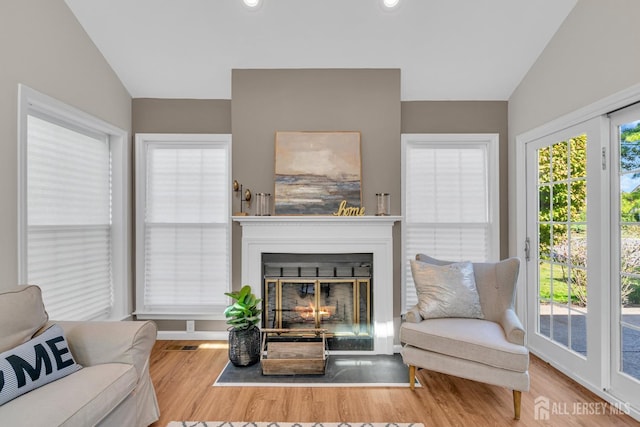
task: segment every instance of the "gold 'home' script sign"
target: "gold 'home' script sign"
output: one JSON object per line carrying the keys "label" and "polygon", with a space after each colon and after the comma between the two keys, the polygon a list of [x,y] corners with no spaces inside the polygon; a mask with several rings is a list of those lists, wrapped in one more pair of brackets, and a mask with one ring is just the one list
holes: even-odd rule
{"label": "gold 'home' script sign", "polygon": [[347,200],[342,200],[337,211],[333,213],[333,216],[364,216],[365,208],[363,207],[347,207]]}

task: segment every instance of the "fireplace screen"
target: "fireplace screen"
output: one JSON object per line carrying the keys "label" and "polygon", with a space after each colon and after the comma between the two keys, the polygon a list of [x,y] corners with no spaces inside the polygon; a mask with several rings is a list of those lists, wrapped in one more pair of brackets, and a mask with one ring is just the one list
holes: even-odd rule
{"label": "fireplace screen", "polygon": [[289,329],[289,335],[297,335],[295,329],[323,328],[327,330],[328,346],[330,350],[372,350],[372,324],[371,263],[357,260],[353,261],[322,261],[313,263],[297,261],[290,262],[265,262],[265,270],[263,296],[264,302],[263,327]]}

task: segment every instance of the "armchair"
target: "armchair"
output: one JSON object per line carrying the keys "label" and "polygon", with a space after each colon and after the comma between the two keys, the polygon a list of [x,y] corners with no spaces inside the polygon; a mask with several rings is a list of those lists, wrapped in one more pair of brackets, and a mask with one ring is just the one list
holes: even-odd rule
{"label": "armchair", "polygon": [[[519,267],[519,259],[511,258],[495,263],[473,263],[473,271],[480,304],[484,318],[433,318],[423,319],[418,304],[406,313],[406,319],[400,327],[400,341],[404,344],[401,353],[405,364],[409,365],[410,385],[414,390],[415,372],[417,367],[472,380],[513,389],[514,415],[515,420],[520,419],[521,392],[529,390],[529,353],[524,344],[525,332],[514,310],[515,288]],[[419,253],[415,259],[433,265],[444,266],[453,262],[438,260]]]}

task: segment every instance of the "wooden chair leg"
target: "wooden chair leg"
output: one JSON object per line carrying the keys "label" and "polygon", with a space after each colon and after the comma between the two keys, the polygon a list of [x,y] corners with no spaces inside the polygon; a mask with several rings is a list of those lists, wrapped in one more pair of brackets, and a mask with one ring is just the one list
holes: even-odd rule
{"label": "wooden chair leg", "polygon": [[416,367],[413,365],[409,365],[409,381],[410,389],[413,390],[415,389],[415,377]]}
{"label": "wooden chair leg", "polygon": [[521,407],[521,391],[513,390],[514,413],[514,417],[515,421],[520,419]]}

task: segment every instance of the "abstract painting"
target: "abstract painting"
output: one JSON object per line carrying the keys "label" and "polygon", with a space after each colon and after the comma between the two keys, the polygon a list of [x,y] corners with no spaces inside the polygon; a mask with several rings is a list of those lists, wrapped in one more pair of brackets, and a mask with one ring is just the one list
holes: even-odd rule
{"label": "abstract painting", "polygon": [[348,206],[361,207],[361,155],[360,132],[277,132],[275,146],[275,215],[329,215],[337,211],[342,200],[346,200]]}

